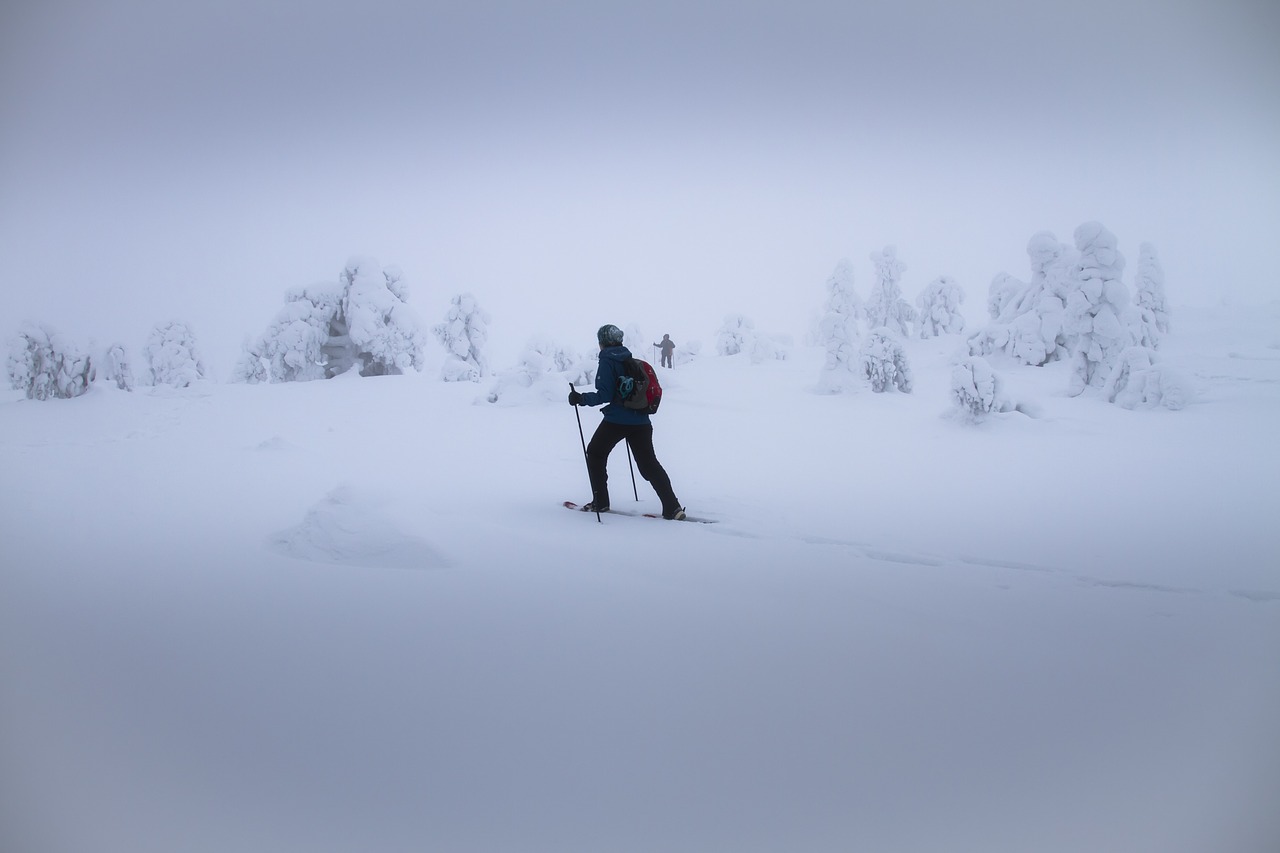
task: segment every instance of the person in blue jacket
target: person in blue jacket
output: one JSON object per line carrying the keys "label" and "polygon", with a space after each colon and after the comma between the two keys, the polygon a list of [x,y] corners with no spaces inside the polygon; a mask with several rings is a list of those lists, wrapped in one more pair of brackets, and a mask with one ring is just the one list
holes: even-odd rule
{"label": "person in blue jacket", "polygon": [[663,519],[684,519],[685,513],[672,488],[669,477],[657,458],[653,445],[653,427],[646,412],[625,407],[617,397],[618,378],[624,374],[623,361],[633,355],[623,344],[623,333],[616,325],[608,324],[598,329],[599,363],[595,378],[595,390],[583,394],[573,389],[567,398],[571,405],[603,406],[601,422],[585,450],[593,500],[583,508],[588,511],[605,512],[609,510],[607,462],[609,455],[619,442],[626,440],[641,476],[651,484],[661,501]]}

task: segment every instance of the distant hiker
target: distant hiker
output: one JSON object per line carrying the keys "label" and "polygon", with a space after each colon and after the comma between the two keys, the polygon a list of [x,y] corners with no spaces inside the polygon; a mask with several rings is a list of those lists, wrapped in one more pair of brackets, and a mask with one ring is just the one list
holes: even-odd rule
{"label": "distant hiker", "polygon": [[654,489],[662,503],[662,517],[666,519],[684,519],[685,513],[674,492],[667,474],[657,458],[653,446],[653,429],[647,412],[623,406],[618,395],[618,381],[625,373],[623,361],[633,356],[623,344],[623,332],[615,325],[607,324],[598,329],[599,359],[594,391],[583,393],[573,390],[567,395],[570,405],[596,406],[603,404],[602,419],[586,449],[586,459],[592,492],[592,501],[582,508],[587,511],[604,512],[609,509],[607,462],[610,453],[619,442],[625,440],[628,444],[640,474]]}
{"label": "distant hiker", "polygon": [[661,350],[661,366],[669,368],[673,368],[673,362],[672,355],[675,348],[674,342],[670,339],[669,334],[664,334],[662,341],[653,345]]}

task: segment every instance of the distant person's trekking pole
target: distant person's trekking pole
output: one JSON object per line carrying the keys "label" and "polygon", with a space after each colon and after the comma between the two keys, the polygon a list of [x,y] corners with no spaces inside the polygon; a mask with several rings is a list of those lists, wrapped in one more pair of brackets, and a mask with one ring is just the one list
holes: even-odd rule
{"label": "distant person's trekking pole", "polygon": [[633,464],[629,441],[625,442],[627,453],[629,468],[631,475],[631,479],[633,486],[633,493],[636,501],[639,502],[638,493],[635,476],[635,472]]}
{"label": "distant person's trekking pole", "polygon": [[[590,480],[590,467],[587,455],[587,450],[584,433],[582,428],[580,416],[576,403],[574,407],[575,414],[578,424],[582,446],[584,454],[584,460],[587,464],[588,474]],[[596,509],[597,520],[602,523],[601,513]],[[571,392],[576,391],[571,381],[570,384]],[[595,503],[593,498],[593,504]]]}

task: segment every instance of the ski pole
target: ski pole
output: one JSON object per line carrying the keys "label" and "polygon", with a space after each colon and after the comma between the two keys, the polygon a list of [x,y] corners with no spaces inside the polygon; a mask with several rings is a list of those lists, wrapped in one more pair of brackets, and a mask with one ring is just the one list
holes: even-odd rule
{"label": "ski pole", "polygon": [[[580,414],[578,410],[578,405],[574,404],[575,415],[577,420],[584,454],[584,460],[587,464],[588,476],[590,482],[590,468],[587,453],[585,438],[581,423]],[[596,513],[598,522],[602,522],[601,515],[597,508]],[[571,381],[570,384],[571,392],[576,391]],[[594,495],[593,491],[593,497],[592,504],[595,505]]]}
{"label": "ski pole", "polygon": [[638,502],[638,492],[635,477],[635,471],[632,462],[632,455],[630,449],[630,445],[629,441],[625,441],[627,453],[629,468],[631,475],[631,479],[633,486],[633,493],[636,501]]}

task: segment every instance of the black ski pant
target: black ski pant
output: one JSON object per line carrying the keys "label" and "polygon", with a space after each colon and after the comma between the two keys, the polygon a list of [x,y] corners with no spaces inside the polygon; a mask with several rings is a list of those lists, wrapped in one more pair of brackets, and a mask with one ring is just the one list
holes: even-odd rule
{"label": "black ski pant", "polygon": [[586,456],[592,491],[592,502],[598,507],[610,507],[607,465],[609,455],[619,442],[626,440],[630,449],[641,477],[651,484],[661,501],[664,515],[669,515],[681,508],[667,474],[657,458],[653,446],[653,427],[649,424],[625,425],[602,420],[587,447]]}

